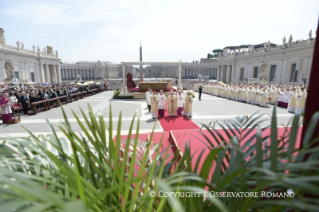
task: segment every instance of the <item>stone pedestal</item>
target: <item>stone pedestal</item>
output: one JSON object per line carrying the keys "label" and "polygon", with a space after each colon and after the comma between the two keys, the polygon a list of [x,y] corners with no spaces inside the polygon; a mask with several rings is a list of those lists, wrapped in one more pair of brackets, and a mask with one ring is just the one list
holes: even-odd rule
{"label": "stone pedestal", "polygon": [[6,84],[21,84],[19,83],[23,84],[26,84],[30,81],[27,79],[22,79],[20,80],[16,78],[14,78],[10,80],[8,79],[4,79],[3,83]]}
{"label": "stone pedestal", "polygon": [[150,88],[153,90],[166,90],[167,88],[167,83],[165,82],[152,82],[154,83],[150,82],[151,83],[144,82],[140,82],[139,84],[139,88],[140,90],[144,90],[147,91],[149,87]]}

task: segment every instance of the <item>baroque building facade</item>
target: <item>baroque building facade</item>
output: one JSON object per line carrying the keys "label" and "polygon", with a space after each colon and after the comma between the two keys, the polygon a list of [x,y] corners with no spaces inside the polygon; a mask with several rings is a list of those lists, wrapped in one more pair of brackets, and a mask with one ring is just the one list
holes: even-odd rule
{"label": "baroque building facade", "polygon": [[[279,44],[274,47],[265,43],[264,47],[256,49],[251,44],[248,48],[242,49],[234,49],[236,50],[225,49],[219,54],[217,58],[203,58],[199,61],[182,65],[182,78],[187,79],[197,79],[200,73],[202,78],[213,79],[227,83],[233,83],[254,82],[261,79],[275,83],[281,83],[302,84],[304,79],[309,79],[314,48],[315,38],[312,38],[312,32],[310,31],[306,40],[299,40],[293,41],[291,34],[287,43],[285,36],[283,39],[283,44]],[[164,71],[166,77],[178,78],[178,66],[161,66],[150,66],[146,67],[145,77],[161,77]]]}
{"label": "baroque building facade", "polygon": [[9,45],[6,43],[4,30],[0,27],[0,82],[2,82],[7,76],[5,69],[5,61],[11,61],[14,68],[13,77],[21,80],[25,80],[29,82],[44,83],[44,82],[57,83],[61,82],[60,67],[58,51],[54,52],[53,47],[49,46],[44,47],[42,51],[38,45],[37,48],[33,45],[32,50],[25,48],[23,42],[17,41],[15,46]]}
{"label": "baroque building facade", "polygon": [[286,43],[284,38],[284,43],[275,47],[267,47],[256,49],[252,48],[252,47],[245,51],[241,51],[235,50],[231,51],[227,49],[222,53],[214,63],[215,63],[218,69],[217,78],[218,81],[228,82],[249,82],[252,80],[262,78],[270,82],[277,83],[302,84],[304,79],[309,79],[313,56],[315,39],[310,36],[307,40],[298,41],[294,41],[290,38],[290,42]]}

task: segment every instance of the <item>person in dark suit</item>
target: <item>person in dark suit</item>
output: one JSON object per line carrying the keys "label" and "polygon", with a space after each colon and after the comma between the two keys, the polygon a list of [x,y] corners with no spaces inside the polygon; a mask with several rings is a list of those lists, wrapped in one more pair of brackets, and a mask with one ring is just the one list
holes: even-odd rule
{"label": "person in dark suit", "polygon": [[199,88],[199,100],[201,100],[202,89],[203,89],[202,85],[200,85]]}
{"label": "person in dark suit", "polygon": [[22,95],[20,99],[22,106],[24,115],[27,115],[28,111],[28,102],[29,100],[25,92],[22,92]]}

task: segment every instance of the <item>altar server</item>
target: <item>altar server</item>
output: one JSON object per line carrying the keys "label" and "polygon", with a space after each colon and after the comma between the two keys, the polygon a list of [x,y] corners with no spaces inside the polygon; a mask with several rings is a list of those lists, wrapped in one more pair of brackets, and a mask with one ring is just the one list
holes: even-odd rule
{"label": "altar server", "polygon": [[164,95],[163,90],[160,90],[160,94],[158,94],[158,115],[162,117],[164,117],[165,104],[166,98],[165,93]]}
{"label": "altar server", "polygon": [[151,108],[150,98],[152,94],[152,89],[149,88],[147,92],[146,93],[146,97],[149,113]]}
{"label": "altar server", "polygon": [[155,91],[153,91],[153,95],[150,97],[151,109],[150,111],[154,120],[155,118],[156,120],[158,108],[159,99],[158,96],[157,96]]}
{"label": "altar server", "polygon": [[277,106],[280,107],[284,107],[284,102],[283,102],[285,91],[284,93],[283,89],[279,92],[278,97],[278,101]]}
{"label": "altar server", "polygon": [[170,93],[167,98],[167,110],[170,116],[175,116],[175,115],[177,111],[177,100],[175,95],[174,94],[173,90],[170,90]]}
{"label": "altar server", "polygon": [[177,113],[178,115],[182,115],[183,108],[184,102],[184,97],[181,91],[178,91],[177,98],[177,108],[178,106]]}
{"label": "altar server", "polygon": [[186,98],[185,96],[185,101],[184,112],[183,110],[184,115],[189,117],[190,119],[192,116],[192,107],[193,99],[190,92],[188,92]]}

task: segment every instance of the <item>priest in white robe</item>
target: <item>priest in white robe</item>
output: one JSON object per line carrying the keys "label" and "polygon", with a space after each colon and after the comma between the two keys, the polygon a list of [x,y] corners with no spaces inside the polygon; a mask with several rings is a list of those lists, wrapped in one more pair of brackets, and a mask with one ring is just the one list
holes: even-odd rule
{"label": "priest in white robe", "polygon": [[150,98],[151,107],[151,111],[150,111],[152,115],[153,119],[156,119],[158,110],[158,105],[159,101],[158,96],[157,96],[155,91],[153,91],[153,95]]}
{"label": "priest in white robe", "polygon": [[160,94],[158,94],[158,115],[162,117],[164,117],[165,106],[166,98],[165,93],[164,95],[163,90],[160,90]]}
{"label": "priest in white robe", "polygon": [[149,112],[150,112],[151,106],[150,101],[150,97],[152,94],[152,89],[149,88],[147,92],[146,90],[146,98]]}
{"label": "priest in white robe", "polygon": [[178,115],[182,115],[183,108],[184,104],[184,97],[181,91],[178,91],[177,98],[177,108],[178,106],[177,113]]}
{"label": "priest in white robe", "polygon": [[189,117],[190,119],[192,116],[192,107],[193,99],[190,92],[188,92],[186,98],[185,96],[185,101],[184,112],[183,110],[184,115]]}
{"label": "priest in white robe", "polygon": [[171,90],[170,93],[167,98],[167,110],[170,116],[175,116],[175,115],[177,111],[177,100],[175,95],[174,94],[173,90]]}

